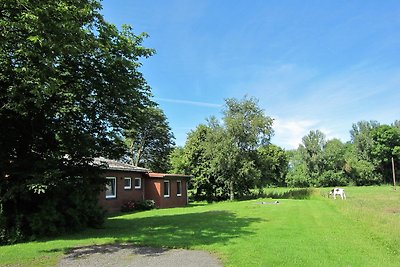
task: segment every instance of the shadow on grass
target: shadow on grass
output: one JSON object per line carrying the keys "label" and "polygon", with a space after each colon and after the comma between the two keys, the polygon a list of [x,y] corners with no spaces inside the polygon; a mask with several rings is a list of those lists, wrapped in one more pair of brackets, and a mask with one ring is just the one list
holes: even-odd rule
{"label": "shadow on grass", "polygon": [[[157,247],[176,248],[188,248],[199,245],[225,244],[231,240],[240,236],[254,234],[254,232],[248,229],[248,225],[265,220],[258,218],[243,218],[237,217],[233,212],[217,210],[215,211],[200,212],[174,215],[157,215],[141,218],[133,218],[130,216],[125,216],[110,218],[106,221],[104,228],[100,229],[90,229],[80,233],[64,237],[63,240],[70,240],[99,239],[111,239],[116,244],[127,244],[141,246]],[[107,249],[99,249],[97,248],[89,249],[84,253],[108,253],[113,251]],[[62,249],[64,253],[68,254],[75,249],[71,247]],[[53,251],[43,251],[51,253]]]}

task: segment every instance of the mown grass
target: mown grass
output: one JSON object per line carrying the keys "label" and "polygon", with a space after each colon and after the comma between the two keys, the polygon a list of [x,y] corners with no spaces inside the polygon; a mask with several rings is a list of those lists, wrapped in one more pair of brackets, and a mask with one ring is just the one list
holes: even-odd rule
{"label": "mown grass", "polygon": [[159,210],[110,217],[103,229],[90,229],[78,234],[65,236],[53,239],[0,247],[0,265],[21,266],[55,266],[60,257],[74,247],[96,244],[117,243],[128,243],[142,246],[199,249],[208,251],[219,257],[225,266],[324,266],[328,265],[343,266],[399,266],[400,258],[399,240],[400,214],[400,193],[389,187],[354,187],[346,188],[348,199],[344,201],[327,199],[328,189],[321,189],[288,193],[288,189],[275,189],[265,192],[279,198],[279,204],[272,204],[276,199],[267,198],[254,200],[193,205],[189,207]]}

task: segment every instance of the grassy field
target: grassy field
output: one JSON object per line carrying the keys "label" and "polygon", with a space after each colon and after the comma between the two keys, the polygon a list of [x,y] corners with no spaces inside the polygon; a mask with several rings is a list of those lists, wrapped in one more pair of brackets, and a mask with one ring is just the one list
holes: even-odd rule
{"label": "grassy field", "polygon": [[73,247],[96,244],[115,243],[127,243],[150,246],[197,249],[208,251],[220,258],[225,266],[325,266],[329,265],[342,266],[399,266],[400,262],[400,193],[387,186],[380,187],[354,187],[346,188],[348,201],[334,200],[326,198],[329,189],[316,189],[310,197],[310,190],[298,190],[288,193],[286,189],[268,189],[266,193],[275,198],[279,197],[279,204],[272,204],[276,199],[263,199],[233,202],[225,202],[213,204],[195,204],[190,207],[149,211],[112,217],[108,219],[104,229],[91,229],[80,233],[47,240],[0,247],[0,266],[54,266],[62,255]]}

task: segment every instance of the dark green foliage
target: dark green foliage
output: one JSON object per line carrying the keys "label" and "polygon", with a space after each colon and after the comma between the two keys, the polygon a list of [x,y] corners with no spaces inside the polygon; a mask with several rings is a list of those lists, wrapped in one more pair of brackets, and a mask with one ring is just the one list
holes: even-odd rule
{"label": "dark green foliage", "polygon": [[155,208],[155,204],[154,200],[145,200],[143,201],[128,201],[122,205],[121,210],[121,212],[126,212],[139,211],[150,210]]}
{"label": "dark green foliage", "polygon": [[127,129],[124,133],[125,137],[125,141],[127,148],[126,156],[133,165],[138,166],[145,167],[155,172],[167,172],[170,168],[169,157],[174,145],[174,136],[168,124],[167,118],[161,109],[155,106],[151,106],[143,110],[140,120],[140,124],[132,128]]}
{"label": "dark green foliage", "polygon": [[120,138],[123,128],[127,128],[136,123],[136,117],[147,104],[150,90],[138,69],[140,57],[148,57],[154,52],[141,46],[145,34],[135,36],[128,26],[119,31],[115,26],[105,22],[99,12],[100,4],[94,0],[53,1],[45,0],[1,0],[0,8],[0,168],[0,243],[8,242],[97,225],[102,222],[102,214],[96,204],[99,191],[104,183],[98,168],[92,165],[93,157],[102,156],[116,158],[122,155],[124,145]]}
{"label": "dark green foliage", "polygon": [[311,195],[315,194],[315,189],[311,188],[304,188],[300,189],[291,189],[287,191],[281,192],[270,192],[265,194],[264,193],[262,197],[276,199],[308,199],[312,196]]}
{"label": "dark green foliage", "polygon": [[267,185],[282,186],[286,186],[285,180],[288,170],[289,159],[286,151],[275,145],[271,144],[269,145],[260,147],[257,151],[257,165],[259,166],[261,173],[261,177],[259,186],[263,187]]}
{"label": "dark green foliage", "polygon": [[400,158],[398,152],[400,149],[400,133],[399,128],[387,125],[381,125],[373,130],[371,133],[371,137],[374,145],[371,147],[370,152],[371,158],[374,165],[379,172],[383,177],[383,181],[386,183],[390,183],[392,180],[392,157],[395,162],[396,167],[400,164]]}
{"label": "dark green foliage", "polygon": [[[263,146],[268,146],[272,132],[272,119],[264,114],[263,110],[259,108],[256,99],[245,97],[243,100],[227,99],[223,119],[223,124],[218,121],[215,117],[210,118],[207,124],[201,124],[193,131],[189,135],[183,151],[181,160],[175,160],[176,163],[183,164],[184,166],[174,164],[181,169],[187,170],[189,174],[193,175],[192,183],[195,199],[212,201],[226,199],[241,198],[250,193],[250,189],[261,185],[261,169],[259,165],[260,159],[257,149]],[[264,164],[263,169],[270,168],[274,168],[278,172],[276,165],[277,163],[271,161],[271,165]]]}
{"label": "dark green foliage", "polygon": [[291,153],[290,166],[290,170],[285,180],[289,186],[342,186],[350,184],[359,185],[370,185],[386,183],[392,183],[392,157],[394,162],[397,181],[399,176],[400,140],[400,132],[399,128],[395,122],[392,126],[386,125],[381,125],[377,122],[373,121],[368,122],[362,121],[353,125],[351,132],[351,142],[347,144],[343,144],[340,140],[335,139],[325,142],[325,136],[320,132],[311,131],[310,134],[303,138],[303,143],[297,151]]}

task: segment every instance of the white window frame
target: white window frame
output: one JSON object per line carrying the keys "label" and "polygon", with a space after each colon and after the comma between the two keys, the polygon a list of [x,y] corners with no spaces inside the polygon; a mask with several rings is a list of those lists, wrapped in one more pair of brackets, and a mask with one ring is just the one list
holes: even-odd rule
{"label": "white window frame", "polygon": [[[110,180],[114,182],[114,194],[112,195],[107,195],[107,188],[106,189],[105,194],[106,194],[105,198],[106,196],[106,199],[111,199],[116,198],[117,194],[117,181],[116,177],[106,177],[107,180]],[[107,185],[105,186],[107,187]]]}
{"label": "white window frame", "polygon": [[[136,177],[135,180],[135,189],[141,189],[142,187],[142,178],[140,177]],[[137,187],[136,182],[137,181],[139,181],[139,185]]]}
{"label": "white window frame", "polygon": [[[131,177],[124,177],[124,189],[131,189],[132,187],[132,181]],[[129,181],[129,185],[126,185],[125,183],[128,179]]]}
{"label": "white window frame", "polygon": [[[170,181],[168,180],[164,180],[163,187],[163,194],[165,198],[171,197],[170,196]],[[165,188],[167,182],[167,184],[168,194],[165,194]]]}
{"label": "white window frame", "polygon": [[[182,181],[180,180],[178,180],[176,181],[177,185],[177,196],[182,196]],[[180,194],[179,192],[180,190]]]}

